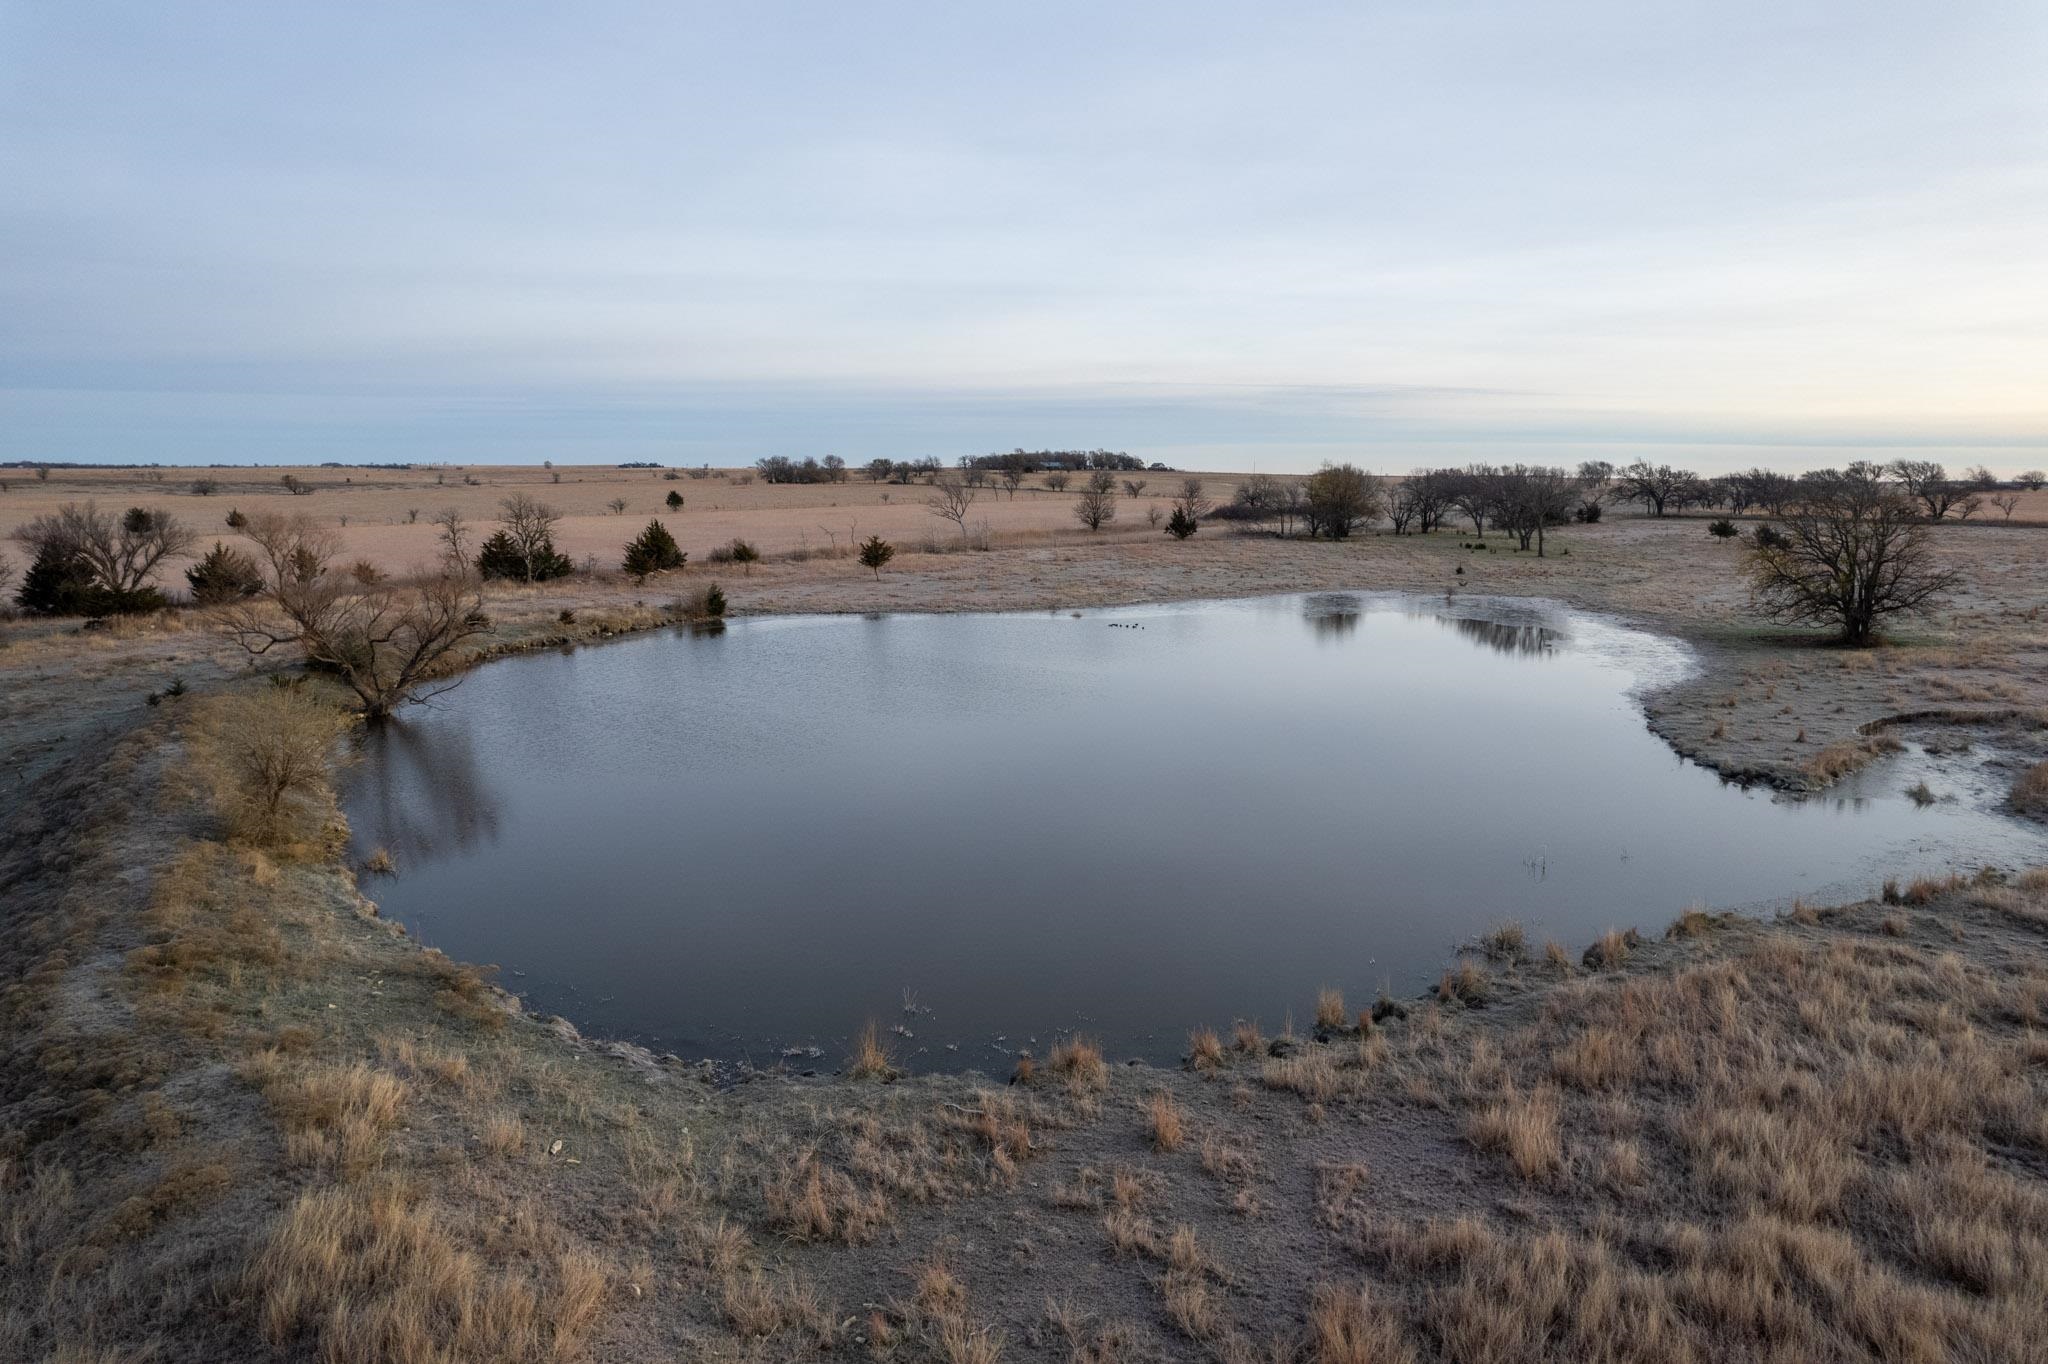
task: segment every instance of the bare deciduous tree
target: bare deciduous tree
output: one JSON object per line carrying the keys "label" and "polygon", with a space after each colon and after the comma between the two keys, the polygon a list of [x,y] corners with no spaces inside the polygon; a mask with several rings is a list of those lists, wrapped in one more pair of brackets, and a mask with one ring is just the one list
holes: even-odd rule
{"label": "bare deciduous tree", "polygon": [[434,514],[430,519],[430,523],[440,528],[440,538],[443,545],[443,557],[451,564],[459,567],[468,565],[471,529],[457,508],[449,507]]}
{"label": "bare deciduous tree", "polygon": [[1045,475],[1045,486],[1052,491],[1061,492],[1065,490],[1070,480],[1068,472],[1056,470]]}
{"label": "bare deciduous tree", "polygon": [[1304,513],[1311,537],[1320,534],[1332,539],[1345,539],[1360,525],[1377,519],[1383,508],[1383,499],[1378,479],[1348,463],[1326,464],[1306,480]]}
{"label": "bare deciduous tree", "polygon": [[1617,503],[1640,502],[1657,517],[1663,517],[1670,511],[1680,510],[1700,495],[1700,480],[1696,474],[1667,465],[1651,465],[1647,460],[1638,460],[1614,472],[1610,497]]}
{"label": "bare deciduous tree", "polygon": [[2032,469],[2021,472],[2016,479],[2022,488],[2029,491],[2038,491],[2048,484],[2048,471],[2037,469]]}
{"label": "bare deciduous tree", "polygon": [[1583,485],[1578,477],[1559,467],[1517,465],[1500,472],[1500,516],[1502,524],[1516,535],[1521,548],[1527,550],[1533,539],[1539,558],[1544,556],[1545,533],[1548,527],[1566,522],[1580,498]]}
{"label": "bare deciduous tree", "polygon": [[559,510],[522,492],[501,500],[498,525],[510,538],[520,555],[530,561],[538,558],[552,543],[552,530],[563,514]]}
{"label": "bare deciduous tree", "polygon": [[1104,525],[1114,520],[1116,515],[1116,495],[1113,489],[1114,479],[1105,472],[1098,472],[1078,498],[1074,508],[1074,514],[1077,520],[1092,532],[1097,532]]}
{"label": "bare deciduous tree", "polygon": [[1957,574],[1934,561],[1928,533],[1911,500],[1883,478],[1883,469],[1861,462],[1845,471],[1826,470],[1803,478],[1799,506],[1783,518],[1782,532],[1752,542],[1748,567],[1754,606],[1767,618],[1787,623],[1831,625],[1839,630],[1843,642],[1859,646],[1871,642],[1886,616],[1926,612],[1957,582]]}
{"label": "bare deciduous tree", "polygon": [[229,636],[255,656],[264,656],[281,647],[296,648],[307,664],[334,673],[355,693],[366,716],[380,719],[407,702],[425,699],[455,686],[454,679],[436,683],[452,650],[488,629],[473,576],[455,569],[410,583],[384,582],[368,585],[330,567],[338,548],[334,535],[302,516],[254,515],[244,533],[260,550],[265,586],[255,599],[228,609],[223,620]]}
{"label": "bare deciduous tree", "polygon": [[1886,467],[1903,487],[1908,497],[1918,503],[1928,519],[1938,521],[1960,505],[1967,497],[1968,487],[1948,478],[1943,464],[1930,460],[1898,459]]}
{"label": "bare deciduous tree", "polygon": [[961,534],[965,535],[965,520],[969,509],[977,497],[977,490],[956,475],[942,474],[933,479],[934,492],[926,499],[926,505],[934,515],[955,523]]}
{"label": "bare deciduous tree", "polygon": [[1990,499],[1992,505],[2001,511],[2005,520],[2009,521],[2020,503],[2020,498],[2017,493],[2007,492],[1992,495]]}
{"label": "bare deciduous tree", "polygon": [[53,552],[83,567],[97,585],[113,593],[134,593],[145,587],[164,558],[186,552],[197,536],[169,513],[133,507],[119,517],[100,511],[92,500],[81,505],[66,503],[53,512],[38,516],[14,531],[14,538],[34,554]]}

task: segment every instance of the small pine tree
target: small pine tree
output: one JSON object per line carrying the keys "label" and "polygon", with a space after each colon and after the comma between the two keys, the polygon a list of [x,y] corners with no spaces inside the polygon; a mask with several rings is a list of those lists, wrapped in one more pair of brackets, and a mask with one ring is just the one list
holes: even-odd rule
{"label": "small pine tree", "polygon": [[671,512],[679,511],[683,508],[685,500],[680,492],[672,490],[665,497],[665,502]]}
{"label": "small pine tree", "polygon": [[1718,539],[1733,539],[1740,533],[1730,518],[1721,518],[1710,523],[1708,530],[1709,534]]}
{"label": "small pine tree", "polygon": [[1199,528],[1197,520],[1184,507],[1176,505],[1166,523],[1166,532],[1179,540],[1185,540],[1195,534]]}
{"label": "small pine tree", "polygon": [[247,556],[216,541],[215,546],[185,573],[195,603],[203,606],[223,604],[253,596],[262,588],[262,577],[255,563]]}
{"label": "small pine tree", "polygon": [[248,524],[248,519],[246,515],[240,512],[238,508],[231,508],[225,519],[225,523],[229,528],[239,530],[245,528]]}
{"label": "small pine tree", "polygon": [[703,596],[703,609],[706,616],[714,618],[722,618],[727,610],[727,600],[725,595],[716,583],[711,583]]}
{"label": "small pine tree", "polygon": [[729,552],[732,560],[745,566],[745,570],[750,576],[752,564],[760,559],[760,551],[744,539],[736,538],[731,543]]}
{"label": "small pine tree", "polygon": [[625,546],[622,569],[640,579],[650,574],[683,568],[686,558],[671,533],[657,520],[651,520],[643,531]]}
{"label": "small pine tree", "polygon": [[896,548],[876,534],[859,545],[859,561],[865,566],[869,567],[878,582],[880,569],[893,557]]}

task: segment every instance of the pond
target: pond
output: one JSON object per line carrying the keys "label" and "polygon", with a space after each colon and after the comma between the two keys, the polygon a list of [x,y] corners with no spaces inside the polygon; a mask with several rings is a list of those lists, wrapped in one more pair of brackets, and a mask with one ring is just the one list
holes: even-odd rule
{"label": "pond", "polygon": [[[1575,949],[1611,925],[1658,931],[1688,905],[1767,911],[1791,898],[1868,895],[1885,876],[2040,860],[2041,831],[1995,813],[1967,773],[1915,749],[1812,801],[1741,789],[1678,757],[1646,729],[1636,696],[1692,666],[1684,646],[1582,614],[1512,603],[1328,594],[1051,614],[764,618],[494,662],[449,695],[369,735],[344,799],[359,852],[389,848],[398,874],[365,882],[386,913],[458,959],[495,963],[530,1007],[686,1057],[833,1069],[862,1021],[879,1020],[908,1067],[1006,1070],[1014,1053],[1080,1028],[1118,1055],[1171,1061],[1195,1023],[1308,1021],[1319,985],[1342,987],[1355,1006],[1429,985],[1457,944],[1510,917]],[[1919,775],[1963,797],[1919,809],[1901,793]]]}

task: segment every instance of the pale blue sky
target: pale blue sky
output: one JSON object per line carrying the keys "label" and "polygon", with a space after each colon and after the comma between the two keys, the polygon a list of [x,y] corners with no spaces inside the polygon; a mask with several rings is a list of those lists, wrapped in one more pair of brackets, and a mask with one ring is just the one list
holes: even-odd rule
{"label": "pale blue sky", "polygon": [[764,453],[951,457],[1014,446],[1107,446],[1194,467],[1305,468],[1334,457],[1392,470],[1438,460],[1669,457],[1711,470],[1762,461],[1798,467],[1907,448],[2011,471],[2048,454],[2048,3],[1135,5],[110,3],[0,0],[0,459],[748,461]]}

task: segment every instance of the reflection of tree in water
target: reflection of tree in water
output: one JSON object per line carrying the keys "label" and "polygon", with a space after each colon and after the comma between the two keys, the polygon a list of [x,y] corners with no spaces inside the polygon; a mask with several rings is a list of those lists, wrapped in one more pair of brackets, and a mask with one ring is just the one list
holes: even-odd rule
{"label": "reflection of tree in water", "polygon": [[1308,598],[1305,615],[1317,639],[1342,639],[1356,632],[1362,617],[1362,603],[1358,597],[1347,594],[1318,594]]}
{"label": "reflection of tree in water", "polygon": [[408,862],[428,862],[496,839],[500,809],[480,778],[468,728],[444,726],[432,735],[394,719],[367,729],[361,742],[362,769],[350,784],[348,801],[358,837],[365,843],[390,848],[402,867]]}
{"label": "reflection of tree in water", "polygon": [[1503,654],[1530,655],[1546,654],[1558,636],[1557,632],[1543,626],[1527,623],[1514,623],[1483,619],[1453,617],[1448,621],[1459,633],[1474,642]]}

